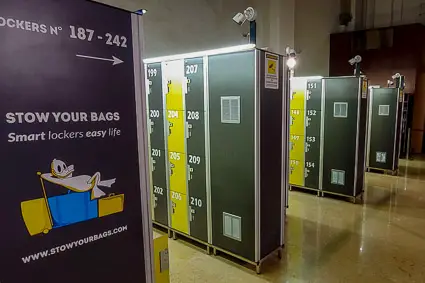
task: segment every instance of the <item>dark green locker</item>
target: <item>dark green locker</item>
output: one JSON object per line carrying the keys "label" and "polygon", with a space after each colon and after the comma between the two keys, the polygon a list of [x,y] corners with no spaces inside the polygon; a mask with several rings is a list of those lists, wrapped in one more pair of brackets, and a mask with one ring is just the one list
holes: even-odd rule
{"label": "dark green locker", "polygon": [[305,125],[305,179],[305,188],[321,189],[320,182],[320,165],[321,137],[322,105],[322,94],[323,90],[322,85],[322,79],[318,78],[314,79],[307,79],[306,86],[306,98],[305,96],[306,103],[305,114],[306,118]]}
{"label": "dark green locker", "polygon": [[323,174],[322,191],[353,197],[359,195],[363,190],[365,155],[366,126],[367,104],[367,82],[364,78],[350,77],[337,77],[333,78],[324,78],[324,85],[325,100],[324,115],[323,160]]}
{"label": "dark green locker", "polygon": [[282,186],[287,182],[286,168],[282,161],[283,151],[282,145],[287,143],[287,135],[282,124],[284,103],[283,94],[283,60],[281,56],[258,50],[208,56],[209,90],[209,109],[211,173],[212,245],[230,252],[249,261],[258,263],[266,256],[283,245],[282,227],[284,218],[283,214],[285,202]]}
{"label": "dark green locker", "polygon": [[162,149],[154,148],[150,148],[151,163],[152,177],[152,187],[154,198],[153,202],[154,210],[154,220],[159,223],[164,225],[168,225],[168,195],[166,173],[166,157],[167,153]]}
{"label": "dark green locker", "polygon": [[195,110],[186,110],[186,122],[187,132],[186,136],[187,140],[187,152],[196,155],[205,156],[205,118],[206,112]]}
{"label": "dark green locker", "polygon": [[399,144],[400,124],[401,120],[400,118],[403,105],[403,93],[401,89],[397,88],[372,88],[370,92],[369,113],[369,124],[368,129],[369,133],[367,166],[372,169],[381,169],[395,171],[398,169],[399,150]]}
{"label": "dark green locker", "polygon": [[168,225],[168,195],[166,173],[166,156],[167,154],[165,150],[166,146],[164,135],[164,116],[163,95],[162,72],[161,63],[148,64],[146,69],[147,77],[147,106],[149,137],[149,146],[151,161],[152,179],[151,177],[152,185],[151,183],[153,197],[154,221],[164,225]]}
{"label": "dark green locker", "polygon": [[147,92],[148,98],[147,100],[149,109],[164,110],[163,97],[163,91],[162,72],[161,63],[154,63],[152,64],[148,64],[146,69],[148,82],[147,85]]}
{"label": "dark green locker", "polygon": [[[185,151],[188,190],[187,195],[191,237],[208,243],[215,248],[226,252],[259,266],[263,258],[274,251],[282,248],[286,202],[284,189],[287,179],[286,146],[289,134],[282,122],[287,121],[288,103],[283,94],[284,57],[255,49],[251,44],[228,49],[199,52],[192,58],[190,54],[146,60],[147,68],[156,68],[158,73],[161,63],[184,67],[184,71],[164,69],[164,74],[173,71],[176,81],[181,79],[184,97],[184,105],[179,108],[185,115],[184,143],[179,144]],[[180,89],[176,83],[173,87],[173,93],[178,93]],[[149,87],[155,92],[155,82],[149,82]],[[155,79],[155,71],[150,71],[151,76]],[[170,176],[169,186],[175,183]],[[173,103],[178,104],[179,97]],[[166,172],[157,173],[166,176]],[[158,138],[151,138],[155,143]]]}
{"label": "dark green locker", "polygon": [[208,242],[208,214],[207,207],[208,207],[206,179],[206,163],[205,156],[197,155],[193,155],[189,153],[188,156],[188,180],[189,196],[190,218],[190,235],[203,241]]}
{"label": "dark green locker", "polygon": [[150,144],[156,148],[162,149],[163,150],[165,149],[164,128],[164,110],[160,109],[149,109],[148,112],[149,117],[148,122],[150,127],[148,127],[150,136]]}
{"label": "dark green locker", "polygon": [[185,99],[186,101],[186,110],[197,111],[204,112],[204,88],[205,90],[204,81],[204,60],[203,56],[198,58],[184,59],[185,75],[187,79],[187,87]]}
{"label": "dark green locker", "polygon": [[[242,53],[225,54],[210,56],[208,64],[209,68],[210,126],[211,181],[212,213],[212,244],[253,261],[255,260],[255,168],[255,67],[255,50]],[[222,123],[222,113],[221,108],[224,103],[228,105],[234,104],[235,111],[239,110],[240,124],[236,118],[234,123]],[[224,235],[224,221],[228,220],[236,222],[241,229],[237,236]],[[233,121],[229,111],[229,122]]]}
{"label": "dark green locker", "polygon": [[185,97],[186,119],[187,135],[186,133],[187,143],[188,184],[190,232],[191,236],[208,243],[208,211],[206,166],[205,137],[205,125],[206,115],[205,108],[204,57],[185,59],[185,75],[187,79],[187,91]]}

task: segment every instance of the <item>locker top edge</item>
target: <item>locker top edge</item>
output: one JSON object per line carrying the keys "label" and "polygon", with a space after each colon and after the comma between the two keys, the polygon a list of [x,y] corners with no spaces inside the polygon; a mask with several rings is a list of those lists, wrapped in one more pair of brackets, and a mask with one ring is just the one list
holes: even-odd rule
{"label": "locker top edge", "polygon": [[268,53],[274,54],[280,56],[284,56],[279,54],[257,48],[254,44],[246,44],[244,45],[240,45],[209,50],[203,51],[194,52],[182,54],[172,55],[153,58],[148,58],[143,60],[143,63],[146,64],[158,63],[160,62],[177,60],[193,58],[200,57],[216,55],[234,53],[257,50]]}

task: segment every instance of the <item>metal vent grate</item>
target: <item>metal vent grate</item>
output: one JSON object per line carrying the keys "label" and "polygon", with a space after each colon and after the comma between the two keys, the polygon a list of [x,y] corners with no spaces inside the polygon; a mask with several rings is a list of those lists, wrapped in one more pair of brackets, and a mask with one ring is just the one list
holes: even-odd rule
{"label": "metal vent grate", "polygon": [[331,172],[331,182],[332,184],[341,185],[345,185],[345,171],[340,170],[336,170],[332,169]]}
{"label": "metal vent grate", "polygon": [[386,161],[387,153],[385,152],[376,152],[376,162],[381,163],[386,163]]}
{"label": "metal vent grate", "polygon": [[378,115],[381,116],[389,116],[390,106],[388,105],[379,105],[379,111]]}
{"label": "metal vent grate", "polygon": [[227,123],[240,124],[240,96],[228,96],[226,97],[221,97],[221,122],[223,123]]}
{"label": "metal vent grate", "polygon": [[241,217],[237,216],[227,213],[223,212],[223,235],[227,237],[238,241],[242,241],[241,234]]}
{"label": "metal vent grate", "polygon": [[334,102],[334,117],[337,118],[347,118],[348,114],[348,103],[346,102]]}

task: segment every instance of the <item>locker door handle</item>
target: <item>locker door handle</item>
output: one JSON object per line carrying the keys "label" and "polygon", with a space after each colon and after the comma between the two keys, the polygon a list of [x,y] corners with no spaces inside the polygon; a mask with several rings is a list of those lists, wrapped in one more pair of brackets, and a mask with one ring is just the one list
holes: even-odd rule
{"label": "locker door handle", "polygon": [[188,87],[189,79],[186,77],[184,77],[183,84],[183,93],[186,95],[188,92]]}
{"label": "locker door handle", "polygon": [[193,207],[189,206],[190,216],[189,214],[190,218],[189,218],[191,223],[192,222],[193,222],[195,217],[194,215],[196,214],[195,210],[191,208]]}
{"label": "locker door handle", "polygon": [[172,213],[175,214],[176,203],[172,201]]}

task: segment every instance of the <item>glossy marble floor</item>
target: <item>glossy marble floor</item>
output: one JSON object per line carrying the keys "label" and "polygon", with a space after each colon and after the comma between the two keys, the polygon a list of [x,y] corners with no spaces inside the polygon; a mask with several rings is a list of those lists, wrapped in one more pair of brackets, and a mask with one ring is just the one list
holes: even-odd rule
{"label": "glossy marble floor", "polygon": [[326,283],[337,282],[425,282],[425,161],[408,161],[401,164],[400,177],[395,177],[376,174],[367,174],[364,204],[360,205],[328,198],[319,198],[313,195],[291,191],[287,223],[287,237],[284,258],[280,261],[272,258],[265,264],[262,275],[258,276],[253,271],[221,258],[206,255],[203,251],[181,241],[169,240],[171,283],[210,282],[218,283],[225,282],[233,283],[240,282],[322,282]]}

